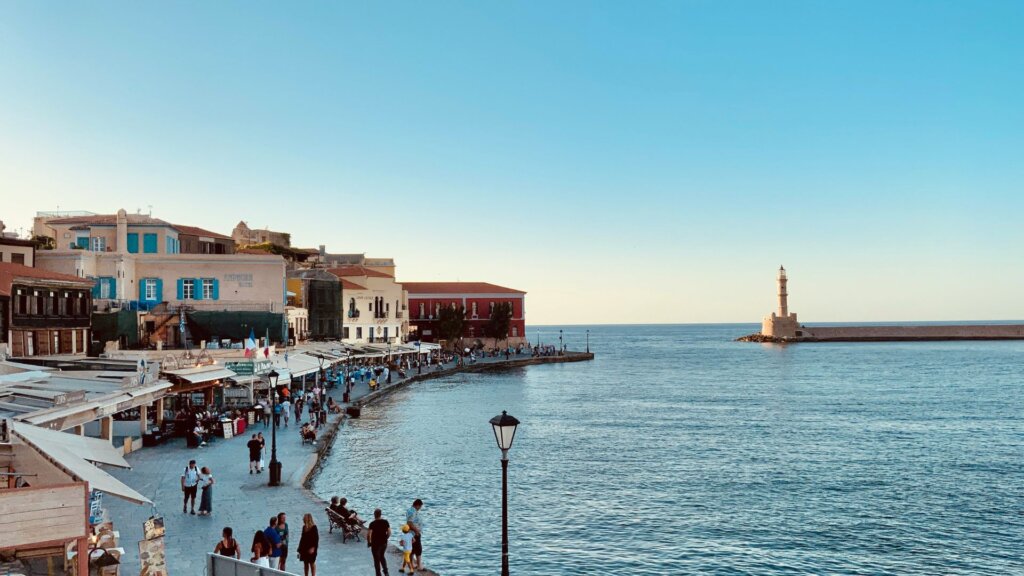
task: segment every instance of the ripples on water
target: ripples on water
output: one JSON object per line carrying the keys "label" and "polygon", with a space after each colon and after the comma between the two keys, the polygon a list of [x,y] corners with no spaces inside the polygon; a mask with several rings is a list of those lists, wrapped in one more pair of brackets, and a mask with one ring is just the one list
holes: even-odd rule
{"label": "ripples on water", "polygon": [[[732,338],[755,330],[750,326],[681,326],[591,327],[591,347],[599,354],[595,362],[534,367],[486,375],[466,375],[416,384],[378,405],[364,408],[362,418],[344,427],[314,490],[322,496],[346,495],[365,516],[378,505],[396,526],[414,497],[425,499],[425,561],[445,576],[497,573],[500,565],[500,461],[488,420],[503,409],[522,420],[510,460],[511,562],[514,574],[535,574],[1024,574],[1024,368],[1024,342],[812,344],[784,347],[730,342]],[[582,329],[570,329],[567,340],[582,348]]]}

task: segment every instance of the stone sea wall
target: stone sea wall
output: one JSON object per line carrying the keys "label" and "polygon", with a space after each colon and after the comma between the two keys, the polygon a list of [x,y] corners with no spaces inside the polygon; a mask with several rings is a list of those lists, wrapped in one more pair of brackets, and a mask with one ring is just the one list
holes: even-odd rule
{"label": "stone sea wall", "polygon": [[777,338],[756,334],[748,335],[737,340],[743,341],[783,343],[804,342],[860,342],[883,341],[935,341],[958,340],[1013,340],[1024,339],[1024,324],[990,325],[948,325],[886,325],[864,326],[805,326],[801,328],[804,336],[796,338]]}

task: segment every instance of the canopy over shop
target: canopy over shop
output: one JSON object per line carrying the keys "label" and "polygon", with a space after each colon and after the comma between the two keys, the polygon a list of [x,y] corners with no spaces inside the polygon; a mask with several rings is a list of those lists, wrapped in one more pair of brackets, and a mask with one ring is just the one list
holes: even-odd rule
{"label": "canopy over shop", "polygon": [[95,548],[99,556],[117,559],[124,550],[117,547],[116,536],[102,509],[101,493],[139,504],[153,504],[147,498],[94,465],[99,464],[129,468],[121,453],[105,441],[60,432],[6,419],[7,438],[0,438],[0,467],[5,473],[0,482],[0,508],[6,512],[0,515],[0,547],[6,559],[23,563],[26,573],[34,573],[32,566],[44,567],[46,572],[56,565],[65,568],[61,573],[85,575],[89,573],[90,556]]}
{"label": "canopy over shop", "polygon": [[216,364],[210,364],[193,367],[163,370],[162,374],[174,384],[170,391],[175,396],[169,410],[178,410],[192,406],[209,406],[223,403],[223,398],[218,400],[217,392],[222,390],[227,380],[237,377],[236,372],[222,365]]}

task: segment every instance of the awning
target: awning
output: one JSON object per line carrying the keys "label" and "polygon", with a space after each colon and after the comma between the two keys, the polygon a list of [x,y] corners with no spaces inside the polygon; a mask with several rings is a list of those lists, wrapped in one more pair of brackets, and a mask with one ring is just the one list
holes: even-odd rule
{"label": "awning", "polygon": [[289,354],[287,364],[284,360],[283,355],[279,354],[275,355],[273,359],[273,364],[279,373],[284,369],[290,371],[291,377],[300,377],[307,374],[316,373],[320,368],[319,359],[302,353],[297,354]]}
{"label": "awning", "polygon": [[234,378],[237,374],[233,371],[229,369],[221,367],[215,367],[211,369],[185,369],[164,371],[165,374],[171,375],[194,384],[229,378]]}
{"label": "awning", "polygon": [[99,462],[128,468],[128,464],[118,452],[107,441],[63,433],[45,429],[21,422],[10,422],[12,432],[26,443],[49,458],[52,462],[80,480],[88,482],[90,489],[100,491],[139,504],[153,504],[147,498],[89,462]]}
{"label": "awning", "polygon": [[69,451],[83,459],[94,463],[105,464],[123,468],[130,468],[130,466],[120,453],[107,441],[79,435],[61,432],[27,424],[15,423],[16,430],[22,437],[36,445],[56,446]]}

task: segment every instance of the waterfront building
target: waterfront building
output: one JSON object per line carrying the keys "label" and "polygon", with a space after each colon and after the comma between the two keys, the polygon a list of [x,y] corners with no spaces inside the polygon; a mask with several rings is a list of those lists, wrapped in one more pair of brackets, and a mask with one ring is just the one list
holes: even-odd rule
{"label": "waterfront building", "polygon": [[[281,256],[269,254],[182,254],[178,228],[171,224],[145,215],[130,215],[121,209],[116,215],[99,215],[49,220],[48,225],[57,233],[57,249],[36,252],[38,268],[90,279],[93,283],[92,296],[98,324],[116,326],[113,331],[96,332],[100,342],[115,341],[122,347],[137,345],[152,347],[191,345],[228,339],[240,340],[255,332],[280,342],[284,328],[285,291],[284,287],[285,261]],[[101,314],[116,314],[113,318],[98,319]]]}
{"label": "waterfront building", "polygon": [[0,265],[0,349],[1,355],[25,356],[84,353],[90,340],[92,301],[91,296],[92,282],[73,275],[62,274],[3,261]]}
{"label": "waterfront building", "polygon": [[789,312],[788,307],[787,276],[784,267],[780,266],[777,277],[778,293],[778,310],[763,318],[761,334],[767,337],[780,338],[791,338],[803,336],[796,314]]}
{"label": "waterfront building", "polygon": [[289,289],[289,305],[286,306],[286,317],[288,325],[288,330],[289,344],[293,345],[309,340],[309,313],[307,309],[291,304],[291,292]]}
{"label": "waterfront building", "polygon": [[272,231],[268,229],[253,229],[249,227],[245,221],[240,221],[232,231],[232,237],[235,243],[240,246],[268,243],[274,245],[285,247],[291,247],[290,234],[285,232]]}
{"label": "waterfront building", "polygon": [[5,236],[0,238],[0,262],[4,262],[18,264],[33,267],[34,265],[35,243],[29,240],[22,240],[15,238]]}
{"label": "waterfront building", "polygon": [[[298,269],[287,272],[287,285],[289,305],[304,308],[307,312],[308,328],[299,333],[291,333],[296,340],[310,338],[316,340],[337,340],[342,338],[342,282],[339,277],[323,269]],[[301,318],[296,315],[296,321]]]}
{"label": "waterfront building", "polygon": [[232,237],[196,227],[178,224],[172,226],[178,230],[178,236],[180,248],[180,253],[191,254],[233,254],[235,250],[235,242]]}
{"label": "waterfront building", "polygon": [[348,343],[401,343],[408,330],[407,305],[407,296],[402,283],[397,282],[393,275],[383,271],[360,265],[351,265],[327,269],[330,273],[341,279],[344,309],[343,314],[342,341]]}
{"label": "waterfront building", "polygon": [[440,339],[437,328],[441,308],[447,306],[464,307],[466,320],[462,336],[464,340],[485,341],[485,329],[493,309],[498,303],[505,302],[511,304],[512,314],[509,331],[508,343],[515,346],[525,341],[526,332],[525,309],[525,298],[526,292],[485,282],[404,282],[404,286],[408,294],[411,326],[410,331],[416,334],[419,339],[425,342],[436,342]]}

